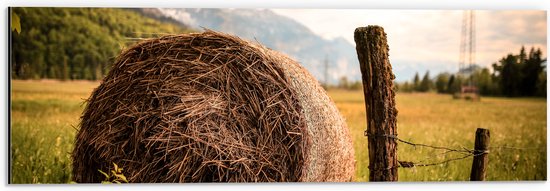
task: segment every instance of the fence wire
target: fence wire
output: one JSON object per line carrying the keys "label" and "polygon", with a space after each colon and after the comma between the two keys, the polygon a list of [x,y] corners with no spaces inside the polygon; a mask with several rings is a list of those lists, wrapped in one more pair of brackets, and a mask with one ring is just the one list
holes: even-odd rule
{"label": "fence wire", "polygon": [[[399,167],[404,168],[422,167],[433,166],[444,164],[454,161],[466,159],[470,157],[478,156],[489,153],[489,150],[477,150],[469,149],[464,147],[458,148],[453,148],[416,143],[398,138],[397,135],[385,134],[370,134],[365,131],[364,135],[368,137],[379,137],[390,138],[402,143],[415,147],[424,147],[436,150],[443,150],[445,155],[452,153],[457,153],[462,154],[462,156],[448,159],[442,161],[430,163],[425,163],[409,161],[399,160],[398,159]],[[542,148],[528,147],[527,148],[506,146],[493,146],[488,148],[491,150],[503,150],[507,149],[512,150],[537,150],[546,151],[546,148]]]}

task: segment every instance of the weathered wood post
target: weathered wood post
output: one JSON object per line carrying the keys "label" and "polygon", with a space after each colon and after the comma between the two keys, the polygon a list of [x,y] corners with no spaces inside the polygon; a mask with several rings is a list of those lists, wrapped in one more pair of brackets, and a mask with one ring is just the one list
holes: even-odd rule
{"label": "weathered wood post", "polygon": [[478,128],[476,131],[475,139],[474,154],[470,178],[471,181],[484,181],[486,176],[488,160],[490,133],[488,129]]}
{"label": "weathered wood post", "polygon": [[397,136],[396,120],[397,114],[397,110],[395,107],[395,94],[393,90],[393,81],[394,77],[388,57],[389,48],[387,44],[386,35],[382,27],[378,26],[370,26],[366,27],[360,27],[355,30],[354,36],[358,58],[360,63],[365,101],[367,122],[367,129],[364,134],[368,137],[370,181],[398,181],[397,143],[393,136]]}

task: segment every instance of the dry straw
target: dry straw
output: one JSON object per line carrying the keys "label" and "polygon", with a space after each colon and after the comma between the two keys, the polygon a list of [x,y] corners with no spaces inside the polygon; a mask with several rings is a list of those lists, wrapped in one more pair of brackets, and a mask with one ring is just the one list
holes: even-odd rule
{"label": "dry straw", "polygon": [[281,54],[254,43],[247,42],[232,36],[208,30],[203,33],[165,36],[140,42],[121,53],[112,68],[99,87],[94,90],[83,113],[73,153],[73,179],[77,182],[100,182],[103,178],[99,170],[106,172],[110,169],[113,162],[124,169],[124,173],[130,182],[247,182],[296,181],[350,181],[354,176],[354,153],[347,126],[333,103],[315,79],[296,62]]}

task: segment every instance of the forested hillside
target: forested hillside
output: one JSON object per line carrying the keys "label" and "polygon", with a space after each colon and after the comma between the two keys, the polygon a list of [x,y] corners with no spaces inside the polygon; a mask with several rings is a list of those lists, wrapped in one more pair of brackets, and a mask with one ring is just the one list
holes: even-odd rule
{"label": "forested hillside", "polygon": [[12,17],[19,17],[22,32],[10,31],[12,35],[11,53],[12,59],[11,67],[12,79],[39,79],[43,78],[60,79],[78,79],[97,80],[102,78],[108,71],[113,60],[121,49],[137,41],[138,38],[145,38],[170,33],[182,33],[189,32],[188,28],[169,21],[147,16],[139,10],[131,9],[105,8],[11,8]]}

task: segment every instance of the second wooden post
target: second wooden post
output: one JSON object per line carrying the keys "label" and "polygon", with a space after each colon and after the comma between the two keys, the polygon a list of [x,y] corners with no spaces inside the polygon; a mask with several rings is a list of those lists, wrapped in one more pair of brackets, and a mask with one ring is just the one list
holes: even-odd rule
{"label": "second wooden post", "polygon": [[476,131],[475,140],[474,151],[475,157],[474,155],[472,166],[470,180],[473,181],[485,181],[486,175],[488,160],[490,133],[488,129],[478,128]]}
{"label": "second wooden post", "polygon": [[369,160],[370,181],[398,181],[397,142],[393,137],[397,135],[397,123],[396,125],[397,110],[395,107],[395,96],[393,82],[394,76],[392,72],[392,68],[388,58],[388,46],[385,33],[382,27],[376,26],[370,26],[366,27],[360,27],[355,30],[354,37],[356,44],[356,48],[361,70],[366,109],[367,127],[365,134],[368,138]]}

